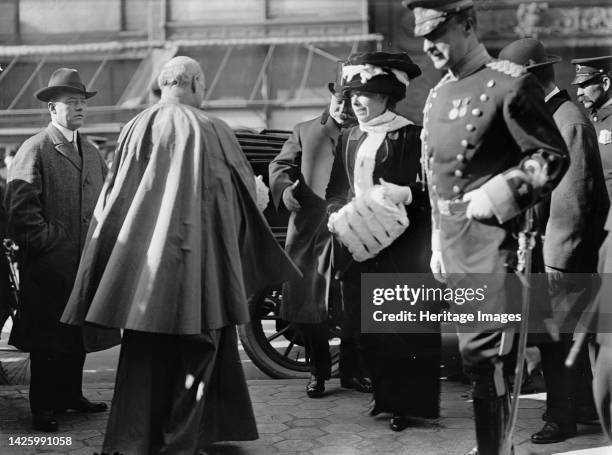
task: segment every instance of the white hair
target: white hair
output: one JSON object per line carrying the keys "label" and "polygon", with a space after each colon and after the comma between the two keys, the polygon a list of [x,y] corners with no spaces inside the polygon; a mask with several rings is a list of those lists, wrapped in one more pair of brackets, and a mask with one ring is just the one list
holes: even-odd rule
{"label": "white hair", "polygon": [[189,57],[184,56],[180,56],[172,59],[165,64],[158,77],[158,84],[161,89],[172,86],[181,87],[185,87],[192,83],[193,77],[203,77],[203,72],[201,67],[197,61]]}

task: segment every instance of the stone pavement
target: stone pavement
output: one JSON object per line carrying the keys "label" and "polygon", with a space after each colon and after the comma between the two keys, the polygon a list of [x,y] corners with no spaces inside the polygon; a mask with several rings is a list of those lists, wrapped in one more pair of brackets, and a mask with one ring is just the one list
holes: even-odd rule
{"label": "stone pavement", "polygon": [[[474,432],[468,386],[443,381],[441,407],[443,416],[435,421],[415,420],[412,426],[399,433],[392,432],[388,427],[388,415],[380,415],[375,418],[368,416],[369,396],[350,390],[341,389],[337,380],[328,381],[328,394],[318,399],[310,399],[305,396],[303,380],[250,380],[249,384],[260,435],[259,440],[245,443],[217,443],[207,449],[207,455],[267,455],[282,454],[343,455],[356,454],[457,455],[466,453],[473,445]],[[0,386],[0,455],[52,453],[57,454],[91,455],[100,449],[108,413],[90,415],[68,414],[59,418],[61,432],[54,434],[37,433],[31,430],[26,386]],[[515,455],[550,454],[606,446],[598,426],[579,426],[579,436],[562,443],[540,446],[529,443],[530,434],[541,427],[541,415],[543,411],[543,394],[522,397],[516,436],[517,450]],[[9,437],[24,436],[71,436],[71,446],[44,446],[30,447],[9,445]],[[86,394],[89,399],[110,402],[113,391],[113,383],[86,384]],[[598,455],[612,454],[612,446],[598,451]]]}

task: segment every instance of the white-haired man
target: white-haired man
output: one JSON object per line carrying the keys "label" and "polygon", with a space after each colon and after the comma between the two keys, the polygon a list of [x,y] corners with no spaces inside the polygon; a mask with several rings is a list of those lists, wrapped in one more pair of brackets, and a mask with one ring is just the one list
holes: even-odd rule
{"label": "white-haired man", "polygon": [[114,164],[95,211],[75,285],[62,321],[74,324],[92,323],[115,330],[124,328],[115,392],[104,443],[104,451],[134,454],[197,453],[204,445],[221,440],[251,440],[257,438],[254,416],[238,354],[235,325],[248,322],[247,300],[256,287],[284,280],[283,272],[294,270],[274,238],[256,204],[255,178],[231,129],[222,121],[208,116],[198,108],[205,97],[205,79],[200,65],[189,57],[175,57],[164,66],[158,79],[162,99],[129,122],[120,135]]}

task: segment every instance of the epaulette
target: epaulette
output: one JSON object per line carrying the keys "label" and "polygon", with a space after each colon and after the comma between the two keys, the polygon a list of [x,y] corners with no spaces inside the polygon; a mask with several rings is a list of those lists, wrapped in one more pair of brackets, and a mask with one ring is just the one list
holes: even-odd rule
{"label": "epaulette", "polygon": [[519,77],[525,74],[526,72],[525,68],[522,66],[507,60],[494,60],[486,65],[487,67],[505,74],[509,75],[513,77]]}

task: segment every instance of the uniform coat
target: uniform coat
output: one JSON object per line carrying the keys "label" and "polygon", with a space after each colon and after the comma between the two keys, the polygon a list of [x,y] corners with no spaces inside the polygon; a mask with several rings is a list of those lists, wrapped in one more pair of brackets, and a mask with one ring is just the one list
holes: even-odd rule
{"label": "uniform coat", "polygon": [[592,112],[590,116],[596,131],[599,145],[607,190],[609,198],[612,199],[612,100],[611,100],[598,110]]}
{"label": "uniform coat", "polygon": [[[529,207],[546,198],[563,175],[568,164],[566,146],[544,104],[542,90],[534,76],[525,73],[523,68],[508,61],[493,61],[482,44],[473,50],[431,90],[424,112],[424,159],[432,202],[434,228],[440,230],[442,257],[447,273],[489,274],[487,298],[478,309],[491,313],[520,313],[520,285],[514,276],[505,273],[509,267],[517,263],[516,251],[518,246],[514,234],[518,231],[517,216]],[[446,206],[461,201],[464,194],[479,188],[485,192],[492,204],[494,217],[486,220],[467,219],[464,209],[445,210]],[[471,331],[486,331],[506,328],[505,324],[490,324]],[[498,347],[492,346],[488,354],[496,355]],[[481,360],[464,358],[466,365]],[[462,338],[468,344],[470,336]]]}
{"label": "uniform coat", "polygon": [[304,275],[302,279],[287,281],[283,287],[283,302],[280,315],[283,320],[301,323],[318,323],[327,320],[327,288],[325,276],[319,270],[319,262],[325,246],[330,242],[331,236],[327,228],[327,220],[325,194],[334,160],[334,151],[340,135],[340,129],[331,116],[325,113],[321,116],[296,125],[291,136],[284,145],[280,153],[269,165],[270,189],[274,203],[278,207],[283,206],[282,197],[284,190],[299,179],[295,194],[302,208],[296,212],[292,212],[289,219],[285,249],[301,270]]}
{"label": "uniform coat", "polygon": [[63,352],[83,351],[82,329],[61,324],[60,318],[68,300],[75,278],[90,219],[107,172],[107,166],[96,148],[78,135],[79,147],[82,159],[60,131],[50,124],[47,128],[23,143],[16,155],[9,172],[6,199],[9,234],[21,248],[20,269],[21,275],[20,314],[15,322],[9,343],[27,351],[41,349]]}

